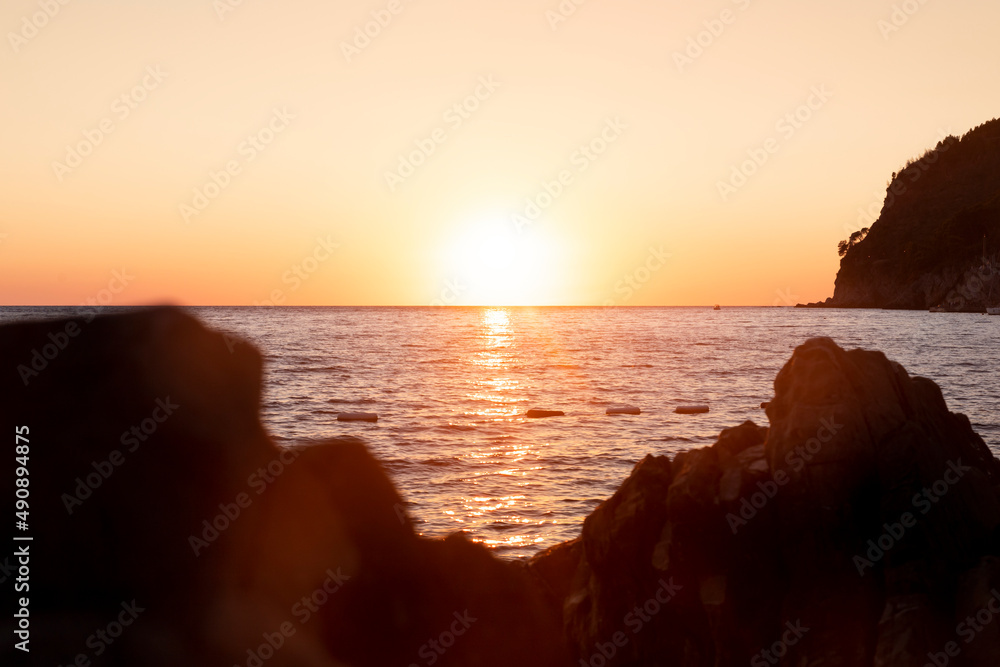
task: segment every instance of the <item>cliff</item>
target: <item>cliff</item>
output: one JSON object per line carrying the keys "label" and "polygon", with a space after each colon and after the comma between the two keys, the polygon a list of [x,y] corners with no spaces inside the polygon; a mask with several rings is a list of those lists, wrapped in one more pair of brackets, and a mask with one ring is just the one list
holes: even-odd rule
{"label": "cliff", "polygon": [[956,311],[983,311],[986,306],[1000,302],[1000,120],[991,120],[959,138],[948,137],[892,177],[881,214],[859,242],[851,243],[841,262],[832,299],[814,306],[910,309],[926,309],[937,306]]}
{"label": "cliff", "polygon": [[[31,664],[322,666],[678,665],[917,666],[931,653],[970,667],[1000,664],[1000,555],[1000,465],[963,415],[951,414],[934,382],[913,376],[878,352],[844,351],[825,338],[800,345],[777,377],[766,428],[749,423],[723,431],[714,445],[669,457],[648,455],[614,494],[587,518],[580,537],[540,554],[526,564],[503,561],[459,536],[436,541],[416,536],[397,490],[360,441],[345,438],[278,449],[258,422],[262,359],[249,344],[211,331],[177,309],[157,309],[105,317],[0,326],[4,430],[26,427],[30,450],[30,594]],[[0,619],[2,664],[23,664],[24,654],[13,647],[17,620],[7,613]],[[3,483],[14,499],[14,474]]]}

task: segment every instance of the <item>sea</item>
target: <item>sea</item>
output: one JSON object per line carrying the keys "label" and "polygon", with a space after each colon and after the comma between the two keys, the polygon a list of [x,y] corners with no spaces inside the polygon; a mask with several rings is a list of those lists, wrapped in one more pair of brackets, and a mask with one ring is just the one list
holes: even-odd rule
{"label": "sea", "polygon": [[[444,308],[368,307],[195,307],[186,309],[211,327],[243,337],[259,348],[266,359],[262,415],[265,426],[280,446],[345,435],[361,437],[395,483],[420,534],[437,538],[460,530],[505,558],[524,558],[579,534],[585,516],[614,492],[645,454],[670,455],[711,444],[722,429],[750,420],[765,426],[768,419],[759,405],[773,396],[773,380],[796,346],[814,336],[829,336],[843,347],[881,350],[911,373],[937,381],[952,411],[964,413],[995,454],[1000,454],[1000,316],[902,311],[771,308],[684,308],[466,307]],[[65,308],[0,308],[0,322],[61,316],[73,311]],[[377,412],[376,423],[337,422],[341,412]],[[639,416],[606,416],[605,409],[623,403],[641,408]],[[566,416],[527,420],[524,413],[532,408],[564,411]],[[679,415],[673,409],[686,404],[708,404],[708,414]]]}

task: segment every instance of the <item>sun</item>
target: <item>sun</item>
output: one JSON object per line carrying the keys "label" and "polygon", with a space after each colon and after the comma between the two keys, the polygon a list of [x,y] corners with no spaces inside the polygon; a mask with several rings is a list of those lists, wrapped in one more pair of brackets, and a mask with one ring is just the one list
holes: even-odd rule
{"label": "sun", "polygon": [[500,215],[490,215],[461,225],[445,254],[445,263],[449,276],[459,281],[462,291],[455,303],[461,305],[507,306],[527,305],[552,305],[558,302],[558,287],[563,279],[560,248],[543,229],[518,230],[510,220]]}

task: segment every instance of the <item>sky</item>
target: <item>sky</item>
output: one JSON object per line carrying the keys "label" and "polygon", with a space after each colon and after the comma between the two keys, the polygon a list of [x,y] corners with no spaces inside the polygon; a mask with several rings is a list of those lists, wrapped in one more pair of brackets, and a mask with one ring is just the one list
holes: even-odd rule
{"label": "sky", "polygon": [[890,174],[949,134],[961,134],[999,114],[1000,88],[995,86],[1000,5],[980,1],[650,0],[375,0],[371,1],[265,0],[7,0],[0,9],[0,50],[0,304],[369,305],[789,305],[830,297],[838,265],[837,242],[876,218]]}

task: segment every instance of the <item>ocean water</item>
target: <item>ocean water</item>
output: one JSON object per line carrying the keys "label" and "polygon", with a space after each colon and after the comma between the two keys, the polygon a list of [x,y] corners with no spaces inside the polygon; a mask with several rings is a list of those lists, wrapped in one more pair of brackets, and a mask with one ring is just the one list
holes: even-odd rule
{"label": "ocean water", "polygon": [[[211,326],[242,336],[260,348],[266,357],[263,421],[279,444],[342,435],[362,437],[393,479],[421,533],[435,537],[462,530],[505,557],[521,558],[579,534],[583,519],[618,487],[636,462],[649,453],[670,454],[711,444],[720,430],[749,420],[767,424],[760,402],[771,399],[773,379],[796,346],[813,336],[830,336],[845,348],[879,349],[917,375],[933,378],[941,387],[951,410],[965,413],[995,453],[1000,453],[1000,317],[899,311],[766,308],[446,308],[250,308],[206,307],[188,309]],[[0,308],[0,321],[66,314],[66,309]],[[337,412],[377,412],[378,423],[338,423]],[[530,421],[522,416],[530,407],[563,410],[566,417]],[[605,408],[625,402],[642,408],[641,416],[606,417]],[[689,403],[709,403],[710,414],[674,415],[674,406]]]}

